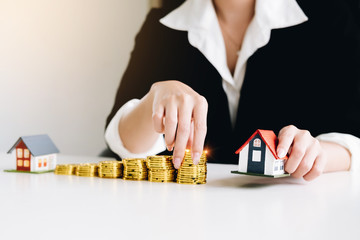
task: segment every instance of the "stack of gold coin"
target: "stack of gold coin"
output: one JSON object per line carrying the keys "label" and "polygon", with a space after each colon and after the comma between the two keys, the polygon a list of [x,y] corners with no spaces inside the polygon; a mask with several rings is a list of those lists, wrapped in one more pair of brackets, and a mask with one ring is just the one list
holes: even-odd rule
{"label": "stack of gold coin", "polygon": [[186,150],[184,158],[182,164],[179,169],[178,171],[177,178],[177,183],[184,184],[204,184],[206,183],[207,171],[206,161],[207,161],[206,155],[206,151],[203,152],[200,158],[199,164],[197,165],[193,164],[193,161],[191,157],[191,153],[190,150]]}
{"label": "stack of gold coin", "polygon": [[146,180],[148,176],[148,173],[146,163],[146,159],[136,158],[128,158],[122,160],[124,169],[123,174],[123,179],[128,180]]}
{"label": "stack of gold coin", "polygon": [[55,169],[55,174],[62,175],[75,175],[76,171],[76,166],[78,165],[72,164],[63,164],[61,165],[57,165]]}
{"label": "stack of gold coin", "polygon": [[122,165],[123,165],[121,161],[103,161],[99,163],[99,167],[98,172],[99,177],[104,178],[118,178],[122,177]]}
{"label": "stack of gold coin", "polygon": [[147,159],[147,166],[149,170],[148,173],[148,180],[154,182],[173,182],[175,181],[176,171],[173,165],[172,160],[172,156],[149,156]]}
{"label": "stack of gold coin", "polygon": [[79,164],[76,168],[76,174],[77,176],[88,177],[93,177],[98,176],[98,164],[87,163],[85,164]]}

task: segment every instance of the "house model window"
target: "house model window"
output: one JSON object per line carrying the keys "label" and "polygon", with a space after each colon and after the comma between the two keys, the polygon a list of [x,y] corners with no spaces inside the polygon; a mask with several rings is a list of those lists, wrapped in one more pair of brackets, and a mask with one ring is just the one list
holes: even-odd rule
{"label": "house model window", "polygon": [[284,169],[284,161],[276,161],[274,165],[274,171],[283,171]]}
{"label": "house model window", "polygon": [[255,162],[261,162],[261,151],[257,150],[254,150],[253,153],[253,157],[252,161]]}
{"label": "house model window", "polygon": [[17,150],[17,156],[18,158],[22,158],[23,157],[22,150],[23,149],[19,148]]}
{"label": "house model window", "polygon": [[24,158],[28,158],[31,156],[29,154],[29,150],[28,149],[24,149]]}
{"label": "house model window", "polygon": [[261,140],[258,138],[256,138],[253,143],[253,147],[261,147]]}
{"label": "house model window", "polygon": [[279,161],[277,161],[275,162],[275,166],[274,170],[277,171],[279,170]]}

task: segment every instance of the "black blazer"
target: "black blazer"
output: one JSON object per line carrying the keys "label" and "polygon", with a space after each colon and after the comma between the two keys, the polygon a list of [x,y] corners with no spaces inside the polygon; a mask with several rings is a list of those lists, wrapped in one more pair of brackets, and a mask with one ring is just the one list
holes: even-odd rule
{"label": "black blazer", "polygon": [[189,44],[186,32],[170,29],[159,23],[159,19],[168,14],[171,8],[157,9],[151,10],[144,24],[136,38],[136,44],[118,90],[114,106],[107,120],[107,125],[120,107],[131,99],[144,97],[154,82],[168,80],[178,80],[188,85],[207,99],[209,105],[208,116],[208,131],[206,139],[206,146],[210,153],[209,162],[236,163],[238,158],[234,153],[251,135],[257,129],[271,129],[277,133],[282,127],[292,124],[302,129],[308,129],[314,137],[323,133],[334,132],[347,133],[360,137],[360,36],[359,11],[345,0],[298,0],[299,4],[310,20],[300,25],[272,31],[270,42],[255,53],[248,61],[247,70],[242,89],[235,129],[231,125],[227,98],[222,86],[222,78],[216,70],[200,52]]}

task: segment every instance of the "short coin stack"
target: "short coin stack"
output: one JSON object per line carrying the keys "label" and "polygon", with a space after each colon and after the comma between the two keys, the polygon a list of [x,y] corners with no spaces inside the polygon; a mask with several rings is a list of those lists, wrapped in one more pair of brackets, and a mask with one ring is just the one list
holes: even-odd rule
{"label": "short coin stack", "polygon": [[76,171],[76,166],[78,165],[72,164],[64,164],[60,165],[57,165],[55,170],[55,174],[62,175],[75,175]]}
{"label": "short coin stack", "polygon": [[128,180],[146,180],[148,176],[148,173],[146,163],[146,159],[136,158],[129,158],[121,160],[123,161],[124,170],[123,175],[123,179]]}
{"label": "short coin stack", "polygon": [[173,182],[175,181],[176,171],[173,165],[171,156],[149,156],[147,159],[147,166],[149,170],[148,173],[148,180],[152,182]]}
{"label": "short coin stack", "polygon": [[207,170],[206,162],[207,160],[206,155],[206,151],[203,152],[200,158],[199,164],[197,165],[193,164],[193,161],[191,156],[191,152],[188,150],[186,150],[183,162],[178,171],[177,179],[176,182],[182,184],[205,184],[206,182]]}
{"label": "short coin stack", "polygon": [[118,161],[101,161],[100,163],[99,161],[99,166],[98,173],[99,177],[104,178],[118,178],[122,177],[122,170],[123,166],[122,162]]}
{"label": "short coin stack", "polygon": [[76,174],[77,176],[88,177],[93,177],[98,176],[98,164],[87,163],[85,164],[81,164],[76,167]]}

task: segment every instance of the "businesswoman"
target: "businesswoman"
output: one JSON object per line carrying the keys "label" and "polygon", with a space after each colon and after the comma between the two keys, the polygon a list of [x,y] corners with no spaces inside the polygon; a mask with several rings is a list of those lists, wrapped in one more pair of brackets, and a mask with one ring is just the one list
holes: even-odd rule
{"label": "businesswoman", "polygon": [[108,118],[105,138],[110,148],[121,157],[142,157],[159,153],[167,149],[173,152],[175,167],[179,168],[186,148],[191,148],[194,162],[198,162],[204,146],[209,152],[209,162],[237,163],[237,157],[234,153],[256,129],[271,129],[278,133],[277,154],[281,157],[289,155],[284,169],[294,177],[312,180],[324,172],[358,169],[360,144],[360,91],[359,60],[360,53],[359,34],[359,11],[357,1],[331,0],[188,0],[176,2],[177,6],[166,5],[162,8],[151,10],[142,28],[136,38],[136,44],[129,64],[120,84],[113,109]]}

